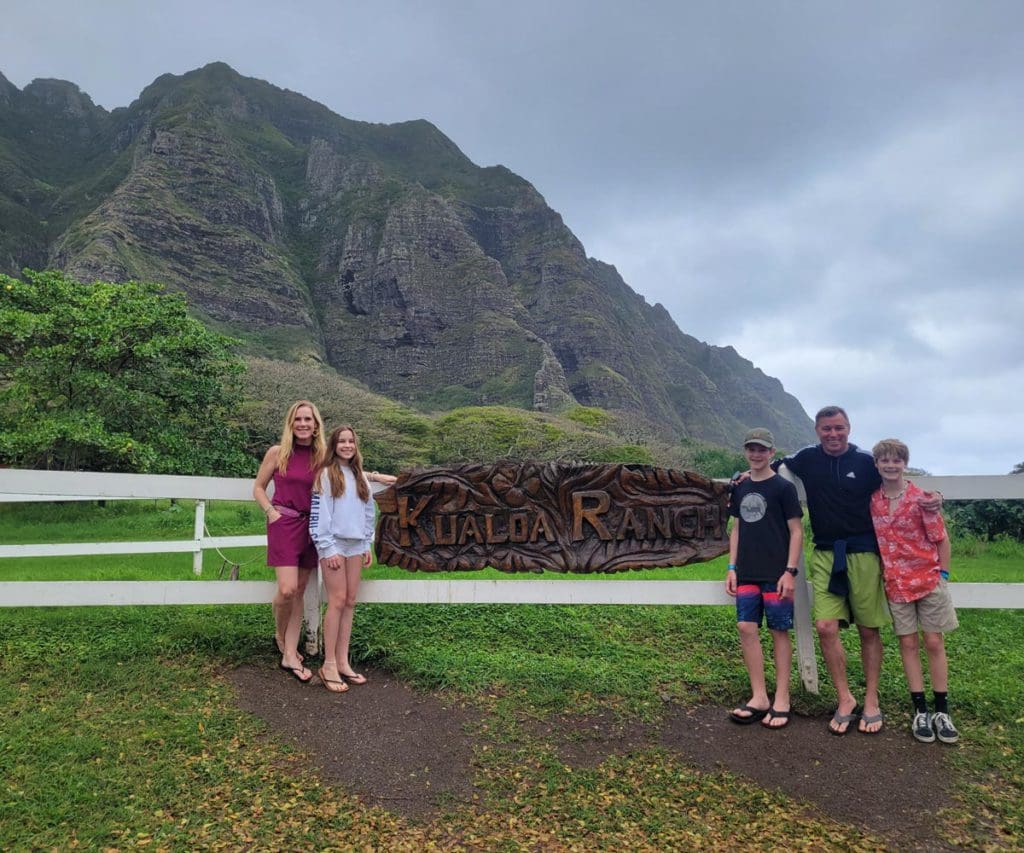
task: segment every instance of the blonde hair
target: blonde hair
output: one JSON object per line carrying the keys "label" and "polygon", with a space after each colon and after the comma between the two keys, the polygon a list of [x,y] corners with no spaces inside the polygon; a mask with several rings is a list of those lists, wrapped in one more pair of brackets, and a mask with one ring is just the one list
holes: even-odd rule
{"label": "blonde hair", "polygon": [[308,400],[298,400],[290,406],[285,417],[280,441],[277,468],[280,473],[285,474],[293,451],[294,439],[293,424],[298,410],[303,407],[311,408],[316,425],[313,434],[311,448],[313,452],[310,464],[311,468],[316,468],[327,452],[324,437],[324,424],[321,416],[316,406]]}
{"label": "blonde hair", "polygon": [[873,458],[877,462],[884,456],[894,457],[901,460],[905,463],[909,463],[909,449],[907,445],[898,439],[891,438],[882,440],[875,444],[872,450]]}
{"label": "blonde hair", "polygon": [[[357,434],[350,425],[344,425],[335,429],[330,436],[324,460],[320,467],[327,472],[327,477],[330,487],[331,496],[335,498],[342,496],[345,491],[345,481],[340,466],[347,463],[354,476],[358,496],[364,503],[369,501],[371,496],[369,485],[364,475],[362,458]],[[342,432],[351,431],[355,444],[355,451],[352,459],[346,463],[337,453],[337,444]],[[321,479],[319,475],[315,482],[314,488],[319,493],[321,489]]]}

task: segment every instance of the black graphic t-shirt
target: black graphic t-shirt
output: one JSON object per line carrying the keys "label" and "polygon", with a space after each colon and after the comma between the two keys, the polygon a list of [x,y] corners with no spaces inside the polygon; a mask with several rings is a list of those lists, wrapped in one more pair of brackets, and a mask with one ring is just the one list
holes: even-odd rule
{"label": "black graphic t-shirt", "polygon": [[730,514],[739,521],[739,535],[737,561],[737,583],[771,583],[777,581],[787,565],[790,536],[787,520],[803,516],[795,486],[780,476],[776,475],[758,482],[748,478],[734,488],[730,502]]}

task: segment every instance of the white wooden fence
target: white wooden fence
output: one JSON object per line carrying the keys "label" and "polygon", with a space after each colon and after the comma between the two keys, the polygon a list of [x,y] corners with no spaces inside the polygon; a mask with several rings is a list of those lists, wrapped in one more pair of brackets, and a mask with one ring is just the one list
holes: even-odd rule
{"label": "white wooden fence", "polygon": [[[194,573],[201,574],[203,550],[266,545],[266,535],[222,537],[204,535],[205,501],[212,500],[252,501],[252,480],[220,478],[0,469],[0,502],[150,499],[167,498],[197,500],[193,539],[170,541],[0,545],[0,558],[141,553],[192,553]],[[680,581],[646,580],[634,573],[609,579],[542,579],[514,578],[498,580],[434,579],[412,575],[406,580],[365,580],[360,587],[359,602],[438,604],[594,604],[657,605],[727,605],[732,602],[721,581]],[[0,607],[123,605],[268,604],[277,588],[272,581],[46,581],[42,582],[0,582]],[[923,488],[942,490],[945,499],[1024,499],[1024,475],[914,478]],[[952,583],[954,603],[961,608],[999,608],[1024,609],[1024,583]],[[798,583],[796,601],[797,663],[805,688],[817,693],[817,677],[807,583]],[[306,601],[309,652],[316,652],[322,591],[319,584],[309,584]]]}

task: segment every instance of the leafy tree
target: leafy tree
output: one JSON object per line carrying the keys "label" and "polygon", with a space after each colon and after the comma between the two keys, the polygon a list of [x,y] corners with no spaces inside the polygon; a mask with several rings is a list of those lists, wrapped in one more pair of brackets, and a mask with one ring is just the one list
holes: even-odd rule
{"label": "leafy tree", "polygon": [[1003,537],[1024,541],[1024,501],[1016,500],[983,499],[966,501],[949,501],[943,506],[947,520],[957,535],[962,536],[968,535],[987,540]]}
{"label": "leafy tree", "polygon": [[710,444],[706,442],[690,438],[684,438],[679,443],[680,459],[676,466],[689,470],[695,471],[711,478],[728,478],[738,471],[745,471],[750,467],[742,452]]}
{"label": "leafy tree", "polygon": [[[945,515],[955,534],[959,536],[973,536],[986,541],[1004,537],[1024,542],[1024,500],[981,499],[965,501],[948,501],[944,506]],[[1009,475],[1024,474],[1024,461],[1015,465]]]}
{"label": "leafy tree", "polygon": [[240,402],[234,383],[244,368],[233,352],[234,340],[212,332],[188,315],[183,297],[164,293],[160,285],[145,283],[78,282],[57,271],[25,271],[21,280],[0,275],[0,462],[12,466],[49,469],[233,475],[250,474],[256,465],[244,452],[245,435],[232,423]]}

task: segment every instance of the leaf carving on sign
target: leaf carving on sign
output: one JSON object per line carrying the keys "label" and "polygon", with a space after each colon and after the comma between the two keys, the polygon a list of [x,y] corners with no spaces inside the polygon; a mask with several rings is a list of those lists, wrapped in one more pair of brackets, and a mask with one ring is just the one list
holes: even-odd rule
{"label": "leaf carving on sign", "polygon": [[463,571],[491,567],[510,572],[543,571],[591,573],[682,565],[711,559],[727,551],[727,487],[697,474],[643,465],[589,465],[554,462],[504,462],[432,468],[403,472],[393,486],[375,496],[381,511],[376,538],[377,562],[415,571]]}

